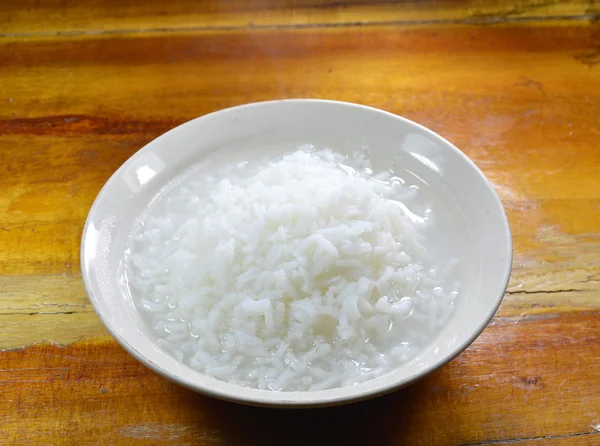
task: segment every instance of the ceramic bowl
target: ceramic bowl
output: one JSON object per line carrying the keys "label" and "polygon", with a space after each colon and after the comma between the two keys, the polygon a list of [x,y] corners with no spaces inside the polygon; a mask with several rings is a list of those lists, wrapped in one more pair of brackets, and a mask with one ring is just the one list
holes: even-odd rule
{"label": "ceramic bowl", "polygon": [[[493,187],[471,160],[444,138],[420,125],[388,112],[356,104],[319,100],[298,99],[255,103],[222,110],[182,124],[149,143],[124,163],[107,182],[92,206],[83,233],[81,248],[81,264],[84,282],[91,302],[104,325],[119,343],[141,362],[163,376],[193,390],[218,398],[254,405],[296,407],[335,405],[365,399],[395,390],[416,380],[451,360],[473,342],[493,317],[504,295],[511,271],[512,247],[510,230],[503,207]],[[339,152],[348,153],[368,146],[375,167],[384,168],[401,166],[429,187],[440,199],[454,210],[457,221],[440,224],[437,232],[441,243],[449,240],[448,251],[458,259],[461,266],[461,293],[450,321],[414,359],[388,374],[357,385],[320,391],[284,392],[246,388],[213,379],[179,362],[159,347],[134,306],[124,274],[124,257],[133,223],[163,187],[188,167],[200,162],[210,154],[259,152],[265,148],[285,150],[308,143],[326,145]]]}

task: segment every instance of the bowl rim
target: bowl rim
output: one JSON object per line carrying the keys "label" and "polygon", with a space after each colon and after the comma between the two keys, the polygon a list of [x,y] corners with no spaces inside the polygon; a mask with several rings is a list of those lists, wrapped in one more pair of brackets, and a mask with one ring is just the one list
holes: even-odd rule
{"label": "bowl rim", "polygon": [[[150,141],[128,157],[108,179],[98,193],[89,211],[83,228],[80,249],[80,266],[85,290],[94,309],[100,320],[111,336],[126,350],[140,362],[158,374],[186,388],[205,395],[228,401],[249,405],[268,407],[302,408],[334,406],[369,399],[392,392],[411,384],[450,362],[458,356],[476,340],[494,317],[502,301],[509,283],[513,260],[513,247],[511,230],[505,209],[495,188],[479,168],[466,154],[445,138],[424,126],[409,119],[375,107],[349,102],[324,99],[300,98],[290,98],[247,103],[218,110],[189,120],[163,133]],[[402,380],[394,380],[372,389],[346,392],[337,396],[322,395],[324,392],[350,390],[351,386],[318,391],[284,392],[244,388],[228,383],[232,388],[231,392],[219,390],[193,382],[161,367],[136,350],[112,325],[99,307],[98,300],[90,283],[86,263],[86,236],[98,203],[106,190],[119,174],[123,172],[130,160],[160,139],[212,116],[229,113],[237,109],[275,106],[284,103],[332,104],[345,107],[352,107],[387,116],[417,128],[442,144],[446,149],[453,150],[477,175],[487,187],[494,204],[499,210],[502,217],[502,229],[507,240],[502,285],[497,291],[493,304],[476,328],[464,341],[453,346],[449,355],[442,356],[412,375]],[[248,390],[263,396],[250,397],[236,393],[235,388]],[[310,395],[315,397],[308,399],[304,398],[300,399],[294,398],[294,394]]]}

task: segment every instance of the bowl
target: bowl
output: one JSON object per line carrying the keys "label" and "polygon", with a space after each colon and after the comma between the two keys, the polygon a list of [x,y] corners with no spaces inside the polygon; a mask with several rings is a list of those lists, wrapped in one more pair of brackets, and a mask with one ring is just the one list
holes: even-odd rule
{"label": "bowl", "polygon": [[[296,99],[254,103],[222,110],[187,122],[165,133],[138,151],[115,172],[100,192],[89,213],[82,236],[81,265],[85,286],[94,309],[112,336],[139,361],[163,376],[185,387],[213,397],[252,405],[294,407],[329,406],[361,400],[387,393],[411,383],[450,361],[476,339],[494,315],[506,290],[511,270],[512,254],[511,234],[503,207],[494,189],[474,163],[452,144],[425,127],[393,114],[367,106],[325,100]],[[400,165],[430,188],[453,213],[456,221],[439,227],[437,236],[458,259],[461,266],[462,292],[450,321],[417,357],[388,374],[356,385],[319,391],[285,392],[247,388],[213,379],[179,362],[160,348],[136,311],[124,275],[124,257],[129,235],[134,222],[160,190],[189,166],[200,162],[207,157],[236,153],[246,157],[265,150],[284,150],[315,142],[343,153],[349,153],[367,146],[374,166],[380,168]]]}

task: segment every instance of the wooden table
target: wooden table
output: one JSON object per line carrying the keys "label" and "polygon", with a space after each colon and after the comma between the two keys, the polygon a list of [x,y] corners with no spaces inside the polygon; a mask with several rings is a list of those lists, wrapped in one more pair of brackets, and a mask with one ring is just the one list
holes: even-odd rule
{"label": "wooden table", "polygon": [[[71,444],[75,445],[182,444],[221,445],[254,444],[476,445],[499,444],[542,446],[600,445],[600,35],[600,6],[597,2],[421,0],[396,4],[390,1],[330,0],[166,0],[13,0],[0,6],[0,444]],[[476,162],[496,187],[510,216],[516,256],[510,287],[496,318],[471,347],[451,363],[411,387],[366,403],[324,410],[282,411],[244,407],[213,400],[171,384],[139,364],[107,334],[86,298],[79,269],[79,245],[83,223],[94,198],[114,170],[145,143],[186,120],[221,108],[253,101],[292,97],[313,97],[352,101],[379,107],[418,121],[451,140]]]}

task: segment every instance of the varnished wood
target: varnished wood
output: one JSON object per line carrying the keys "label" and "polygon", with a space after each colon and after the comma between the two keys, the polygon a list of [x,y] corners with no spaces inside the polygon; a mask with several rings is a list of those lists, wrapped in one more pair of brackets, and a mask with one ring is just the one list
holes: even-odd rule
{"label": "varnished wood", "polygon": [[[476,444],[508,438],[565,437],[589,431],[590,422],[597,416],[597,401],[600,384],[600,328],[598,313],[525,319],[517,321],[497,319],[468,350],[453,362],[412,386],[377,400],[341,408],[301,411],[282,411],[252,408],[215,401],[174,385],[145,368],[114,343],[77,343],[65,347],[37,346],[7,352],[0,356],[0,387],[10,416],[4,420],[9,441],[38,444],[45,442],[48,429],[61,433],[56,444],[73,444],[72,439],[92,439],[98,444],[133,444],[194,444],[217,445],[233,444],[256,445],[279,444],[309,444],[317,438],[328,444],[456,445],[470,443]],[[594,444],[600,437],[591,433],[581,438],[590,442],[567,442],[563,444]]]}
{"label": "varnished wood", "polygon": [[541,19],[564,17],[580,18],[593,16],[597,12],[593,3],[581,0],[574,0],[569,2],[541,1],[474,0],[468,1],[445,0],[405,1],[383,0],[260,0],[204,0],[178,0],[174,2],[152,2],[137,0],[95,0],[83,2],[58,0],[19,0],[1,6],[0,29],[6,35],[33,35],[54,34],[69,35],[83,33],[112,32],[116,33],[155,30],[167,31],[180,29],[209,28],[213,29],[304,26],[311,25],[335,25],[391,22],[404,23],[418,23],[430,21],[463,22],[479,24],[504,22],[508,20]]}
{"label": "varnished wood", "polygon": [[[0,420],[1,444],[271,444],[284,437],[294,443],[315,442],[317,428],[331,425],[324,439],[369,444],[449,445],[499,442],[539,445],[600,445],[600,435],[591,427],[600,424],[600,239],[600,50],[596,7],[585,2],[354,2],[298,1],[171,2],[98,0],[82,1],[11,2],[0,5],[0,281]],[[211,400],[177,387],[145,369],[116,344],[101,325],[85,295],[79,271],[79,248],[82,226],[92,201],[112,172],[145,143],[184,121],[233,104],[287,97],[315,97],[353,101],[387,109],[428,126],[457,145],[478,164],[497,189],[509,215],[516,250],[510,288],[493,323],[475,343],[456,360],[416,385],[376,401],[344,408],[307,412],[281,412],[240,407]]]}

